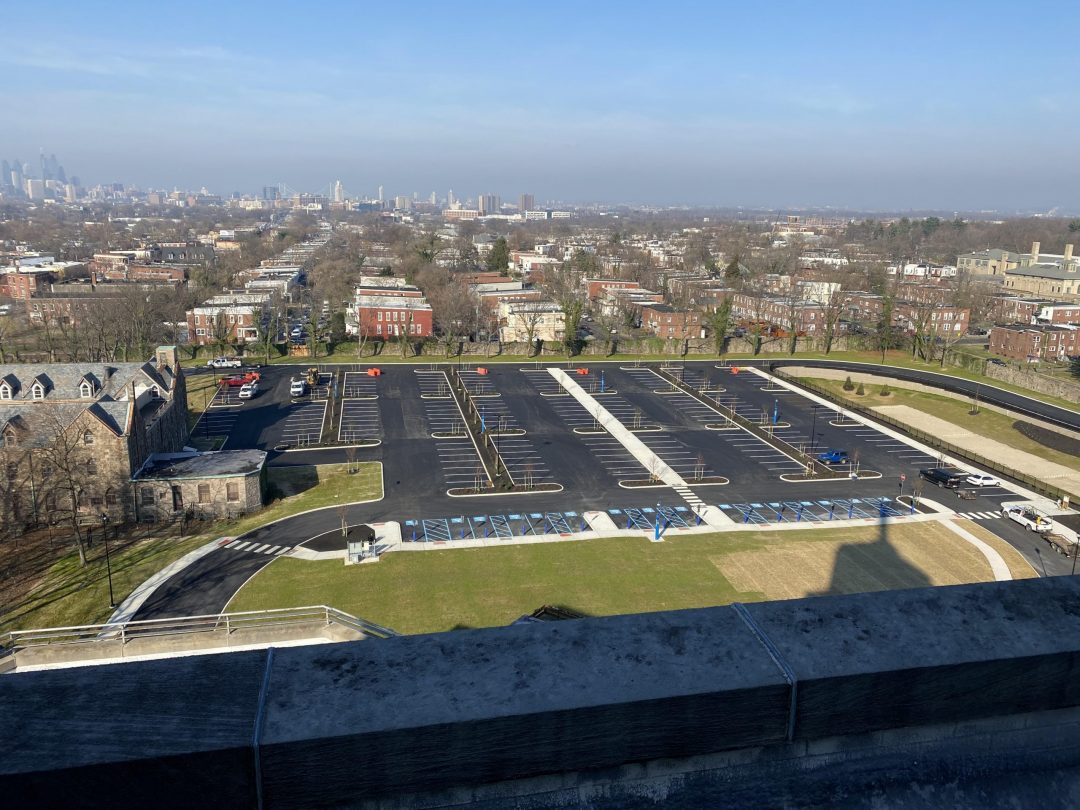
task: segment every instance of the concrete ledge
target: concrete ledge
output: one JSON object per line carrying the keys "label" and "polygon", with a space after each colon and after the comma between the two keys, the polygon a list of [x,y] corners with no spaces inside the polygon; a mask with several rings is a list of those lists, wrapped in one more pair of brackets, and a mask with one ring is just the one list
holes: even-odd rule
{"label": "concrete ledge", "polygon": [[[951,734],[959,740],[978,722],[987,734],[979,773],[989,779],[1022,754],[993,741],[991,719],[1023,737],[1026,715],[1080,707],[1080,579],[1060,577],[547,623],[276,650],[272,656],[247,652],[81,669],[10,674],[0,678],[0,705],[5,706],[5,733],[0,736],[0,794],[14,806],[59,806],[79,795],[81,807],[146,804],[167,808],[205,803],[254,807],[257,761],[262,806],[431,806],[438,802],[402,798],[419,794],[465,797],[486,789],[490,807],[552,806],[510,801],[507,784],[584,773],[623,784],[681,771],[688,776],[667,786],[686,791],[693,767],[715,767],[718,759],[746,769],[729,806],[747,806],[777,793],[770,775],[781,768],[786,796],[805,796],[802,806],[827,806],[834,794],[798,791],[845,773],[877,790],[908,785],[912,773],[947,784],[950,773],[911,753]],[[1076,712],[1026,737],[1048,745],[1068,722],[1075,740]],[[878,765],[869,773],[845,766],[847,752],[862,748]],[[700,792],[674,806],[717,807]],[[562,806],[583,806],[587,795]],[[616,801],[602,806],[647,806]]]}

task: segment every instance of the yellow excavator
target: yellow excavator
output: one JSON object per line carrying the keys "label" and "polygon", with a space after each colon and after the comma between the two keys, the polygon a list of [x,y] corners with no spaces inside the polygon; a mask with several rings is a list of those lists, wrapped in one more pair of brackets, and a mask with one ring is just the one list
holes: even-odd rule
{"label": "yellow excavator", "polygon": [[307,384],[311,387],[318,385],[320,373],[318,367],[309,367],[306,372],[306,378]]}

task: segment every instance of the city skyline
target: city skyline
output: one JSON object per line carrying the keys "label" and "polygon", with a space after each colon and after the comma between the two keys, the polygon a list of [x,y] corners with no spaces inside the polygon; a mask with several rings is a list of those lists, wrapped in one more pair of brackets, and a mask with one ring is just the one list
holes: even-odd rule
{"label": "city skyline", "polygon": [[0,151],[32,163],[40,148],[62,156],[89,184],[120,181],[146,187],[209,188],[224,195],[280,182],[312,192],[340,179],[347,190],[373,197],[379,184],[396,194],[461,188],[468,197],[492,190],[513,201],[526,188],[539,200],[630,201],[664,205],[1041,210],[1080,207],[1070,133],[1077,117],[1076,54],[1066,47],[1026,49],[1022,58],[993,58],[1002,34],[1046,20],[1066,30],[1080,12],[1061,3],[982,3],[977,12],[922,3],[889,10],[849,4],[826,15],[809,8],[702,9],[686,3],[669,4],[659,19],[653,6],[623,6],[618,15],[556,2],[540,10],[487,5],[470,14],[433,5],[425,8],[422,27],[400,10],[329,5],[306,15],[286,6],[228,7],[201,5],[153,12],[126,3],[95,10],[67,2],[7,11],[8,30],[34,30],[43,15],[52,20],[54,44],[30,39],[0,54],[6,76],[0,104],[12,111]]}

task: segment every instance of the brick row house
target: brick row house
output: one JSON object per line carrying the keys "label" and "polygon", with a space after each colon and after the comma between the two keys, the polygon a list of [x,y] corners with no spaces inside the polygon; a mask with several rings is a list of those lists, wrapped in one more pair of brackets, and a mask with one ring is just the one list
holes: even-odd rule
{"label": "brick row house", "polygon": [[200,346],[223,342],[233,344],[252,342],[258,339],[258,330],[266,321],[271,303],[271,295],[265,292],[255,293],[229,293],[216,296],[187,312],[188,339],[191,344]]}
{"label": "brick row house", "polygon": [[1069,357],[1080,355],[1080,327],[1065,325],[1052,325],[1013,324],[993,326],[989,338],[989,350],[995,354],[1022,362],[1035,362],[1043,360],[1051,360],[1062,361]]}

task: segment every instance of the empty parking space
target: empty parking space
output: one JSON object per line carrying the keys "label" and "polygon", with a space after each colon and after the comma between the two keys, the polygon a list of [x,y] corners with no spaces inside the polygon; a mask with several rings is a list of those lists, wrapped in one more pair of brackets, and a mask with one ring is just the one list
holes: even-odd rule
{"label": "empty parking space", "polygon": [[238,420],[239,413],[235,411],[207,411],[201,417],[192,432],[192,437],[205,436],[228,436]]}
{"label": "empty parking space", "polygon": [[716,506],[737,523],[762,525],[779,523],[820,522],[842,519],[895,517],[910,514],[911,509],[885,497],[821,500],[782,500],[739,503],[721,503]]}
{"label": "empty parking space", "polygon": [[346,399],[355,398],[372,398],[377,396],[377,377],[368,376],[366,372],[357,372],[349,371],[344,373],[341,388],[341,396]]}
{"label": "empty parking space", "polygon": [[524,368],[520,370],[541,396],[566,399],[570,398],[560,384],[550,374],[545,368]]}
{"label": "empty parking space", "polygon": [[696,479],[712,477],[717,474],[703,452],[688,446],[673,434],[663,433],[656,434],[644,433],[638,437],[674,471],[689,482]]}
{"label": "empty parking space", "polygon": [[589,528],[583,516],[575,511],[557,512],[523,512],[500,514],[461,515],[437,518],[417,518],[404,521],[402,535],[404,542],[429,543],[449,543],[466,540],[496,540],[517,537],[550,534],[568,534],[583,531]]}
{"label": "empty parking space", "polygon": [[382,434],[380,413],[377,401],[370,399],[347,399],[342,401],[338,433],[338,441],[345,444],[371,440],[380,439]]}
{"label": "empty parking space", "polygon": [[464,437],[460,439],[440,440],[435,449],[444,481],[450,487],[472,487],[479,481],[486,486],[486,474],[470,438]]}
{"label": "empty parking space", "polygon": [[496,448],[510,475],[517,482],[530,485],[556,482],[554,477],[531,441],[526,437],[498,437],[494,440]]}
{"label": "empty parking space", "polygon": [[305,402],[291,405],[287,407],[287,415],[281,423],[281,441],[292,446],[305,446],[319,443],[321,437],[326,410],[326,402]]}
{"label": "empty parking space", "polygon": [[423,398],[450,398],[447,379],[446,375],[441,372],[431,372],[429,373],[420,373],[416,374],[416,381]]}

